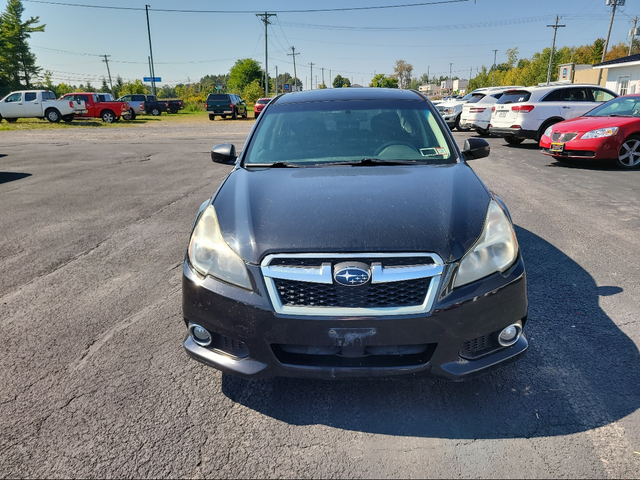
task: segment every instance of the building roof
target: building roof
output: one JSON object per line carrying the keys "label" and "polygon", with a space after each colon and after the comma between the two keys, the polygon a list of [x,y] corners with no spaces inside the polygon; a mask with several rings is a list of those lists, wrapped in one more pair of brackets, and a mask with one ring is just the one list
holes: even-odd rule
{"label": "building roof", "polygon": [[640,65],[640,54],[637,54],[607,61],[594,65],[593,68],[614,68],[628,66],[636,65]]}

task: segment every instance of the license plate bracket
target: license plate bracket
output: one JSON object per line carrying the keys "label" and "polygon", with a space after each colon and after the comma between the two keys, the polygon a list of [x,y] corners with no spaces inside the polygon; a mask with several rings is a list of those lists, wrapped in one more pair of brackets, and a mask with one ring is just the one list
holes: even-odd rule
{"label": "license plate bracket", "polygon": [[552,142],[550,147],[550,151],[560,153],[564,151],[564,143],[556,142]]}
{"label": "license plate bracket", "polygon": [[506,113],[507,113],[506,111],[503,111],[499,112],[498,116],[501,117],[506,117]]}

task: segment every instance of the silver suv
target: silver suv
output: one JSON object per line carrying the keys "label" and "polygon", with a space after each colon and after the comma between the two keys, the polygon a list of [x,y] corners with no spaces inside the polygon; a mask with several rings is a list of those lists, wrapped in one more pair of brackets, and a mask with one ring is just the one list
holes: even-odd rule
{"label": "silver suv", "polygon": [[555,85],[519,88],[506,91],[492,109],[491,122],[489,126],[489,132],[499,136],[503,136],[508,143],[514,145],[520,144],[526,139],[532,139],[538,142],[546,129],[550,126],[561,121],[581,116],[599,105],[619,95],[601,86],[582,84]]}

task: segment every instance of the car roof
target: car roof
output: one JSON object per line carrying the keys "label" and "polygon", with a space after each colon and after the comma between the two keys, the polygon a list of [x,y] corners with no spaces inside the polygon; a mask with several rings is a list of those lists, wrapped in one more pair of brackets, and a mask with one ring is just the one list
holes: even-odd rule
{"label": "car roof", "polygon": [[426,98],[417,92],[410,90],[379,88],[370,87],[368,88],[361,88],[348,87],[344,88],[340,88],[322,89],[299,92],[295,92],[284,94],[273,100],[276,105],[308,102],[312,102],[348,100],[407,100],[424,101]]}

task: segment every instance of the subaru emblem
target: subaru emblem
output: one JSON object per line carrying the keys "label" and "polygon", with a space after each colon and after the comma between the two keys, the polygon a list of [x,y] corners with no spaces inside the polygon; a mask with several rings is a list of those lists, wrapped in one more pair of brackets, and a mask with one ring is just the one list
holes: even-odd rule
{"label": "subaru emblem", "polygon": [[334,279],[337,284],[344,286],[360,286],[368,283],[371,277],[369,267],[365,264],[349,262],[345,262],[335,266],[334,271]]}

